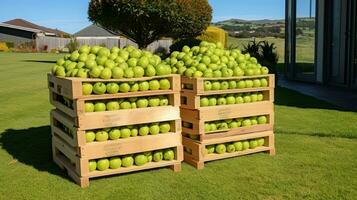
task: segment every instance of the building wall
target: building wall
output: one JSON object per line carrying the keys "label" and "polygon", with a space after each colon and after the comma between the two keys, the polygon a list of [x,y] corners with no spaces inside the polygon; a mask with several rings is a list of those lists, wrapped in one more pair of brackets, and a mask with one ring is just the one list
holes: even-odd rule
{"label": "building wall", "polygon": [[13,29],[5,27],[0,27],[0,41],[9,42],[15,43],[14,44],[15,46],[19,46],[17,45],[27,42],[32,42],[33,40],[33,32],[30,32],[21,30]]}

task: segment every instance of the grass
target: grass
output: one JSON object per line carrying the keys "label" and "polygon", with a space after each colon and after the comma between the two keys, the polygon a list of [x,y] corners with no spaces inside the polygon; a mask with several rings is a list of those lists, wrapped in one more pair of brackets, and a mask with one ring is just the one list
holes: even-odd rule
{"label": "grass", "polygon": [[51,160],[51,142],[49,122],[49,111],[51,107],[48,102],[48,94],[46,82],[46,74],[50,69],[54,60],[62,55],[48,54],[24,54],[0,53],[0,103],[2,107],[0,111],[1,118],[0,123],[0,199],[115,199],[119,197],[125,199],[287,199],[354,199],[357,194],[357,155],[355,151],[357,144],[357,113],[345,111],[335,106],[286,89],[276,88],[276,141],[277,155],[273,157],[263,154],[258,154],[212,162],[209,162],[204,170],[198,171],[185,163],[181,173],[174,173],[170,170],[165,168],[96,179],[91,181],[89,188],[82,189],[73,183]]}

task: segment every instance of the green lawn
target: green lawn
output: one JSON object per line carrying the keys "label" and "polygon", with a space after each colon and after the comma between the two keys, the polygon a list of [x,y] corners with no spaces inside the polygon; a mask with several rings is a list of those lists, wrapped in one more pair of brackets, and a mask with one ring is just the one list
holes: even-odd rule
{"label": "green lawn", "polygon": [[46,74],[52,66],[51,62],[62,55],[48,54],[24,54],[0,53],[0,117],[0,199],[158,199],[355,199],[357,195],[357,113],[344,111],[334,106],[286,89],[277,88],[276,93],[275,121],[277,154],[273,157],[263,153],[218,161],[214,161],[207,164],[204,170],[198,171],[184,163],[182,172],[174,173],[170,170],[165,168],[136,173],[100,178],[91,181],[89,188],[82,189],[71,181],[51,160],[49,117],[50,104],[48,102],[48,94],[46,82]]}

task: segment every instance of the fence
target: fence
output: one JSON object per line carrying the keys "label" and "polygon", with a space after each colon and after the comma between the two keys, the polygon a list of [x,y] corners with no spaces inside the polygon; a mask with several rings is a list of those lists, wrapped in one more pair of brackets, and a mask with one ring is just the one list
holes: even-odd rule
{"label": "fence", "polygon": [[[120,37],[121,38],[78,38],[77,41],[80,45],[87,45],[91,46],[98,45],[104,46],[108,48],[112,48],[114,46],[124,47],[128,45],[132,45],[136,47],[137,47],[137,44],[130,40],[129,39]],[[37,37],[36,40],[36,49],[40,51],[49,51],[52,49],[62,49],[69,43],[71,39],[67,38],[48,37],[44,36],[42,37]],[[149,51],[157,53],[167,53],[172,43],[172,39],[161,39],[150,44],[147,48]]]}

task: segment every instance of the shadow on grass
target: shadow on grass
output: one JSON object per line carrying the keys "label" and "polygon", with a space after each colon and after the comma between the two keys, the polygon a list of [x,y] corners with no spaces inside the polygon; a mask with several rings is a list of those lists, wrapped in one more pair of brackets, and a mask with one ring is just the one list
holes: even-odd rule
{"label": "shadow on grass", "polygon": [[26,129],[16,130],[12,129],[8,129],[4,132],[0,134],[0,144],[4,150],[8,152],[13,158],[13,159],[25,164],[31,166],[40,171],[45,171],[50,173],[56,175],[67,178],[66,174],[52,161],[51,135],[51,131],[50,126],[42,126],[40,127],[34,127]]}
{"label": "shadow on grass", "polygon": [[42,60],[22,60],[22,62],[28,62],[43,63],[56,63],[56,61]]}
{"label": "shadow on grass", "polygon": [[329,103],[321,100],[319,100],[313,97],[302,94],[292,90],[280,87],[276,87],[275,92],[275,102],[273,102],[277,105],[289,106],[303,108],[309,108],[326,109],[333,110],[348,111],[348,110]]}

